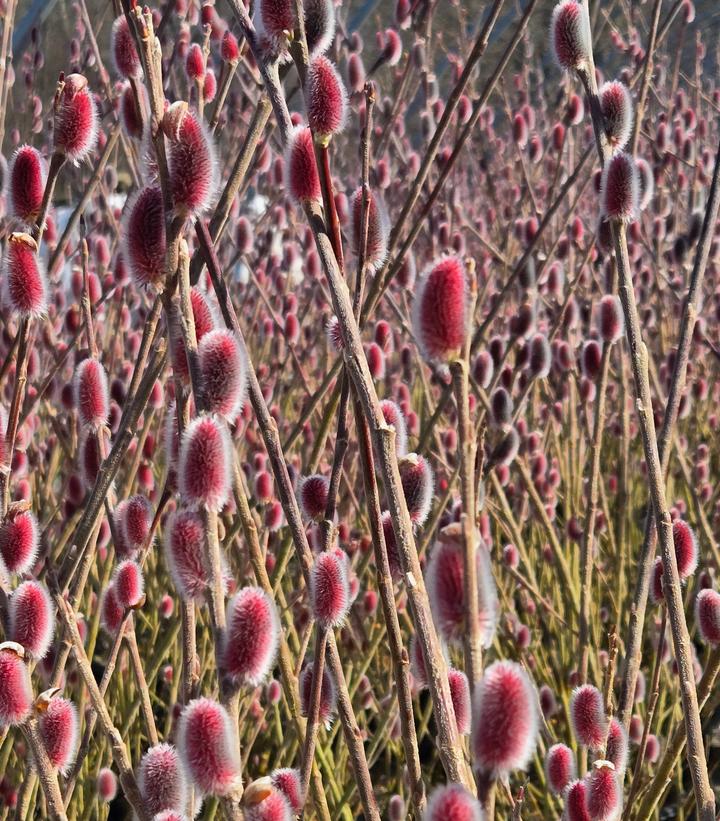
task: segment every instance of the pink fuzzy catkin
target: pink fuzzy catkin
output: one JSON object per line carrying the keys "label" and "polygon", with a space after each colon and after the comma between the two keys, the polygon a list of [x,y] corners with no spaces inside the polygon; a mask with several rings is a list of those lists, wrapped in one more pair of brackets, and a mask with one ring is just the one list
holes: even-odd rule
{"label": "pink fuzzy catkin", "polygon": [[623,773],[627,767],[628,753],[628,736],[623,725],[619,722],[617,718],[613,717],[610,721],[606,746],[605,758],[611,762],[618,773]]}
{"label": "pink fuzzy catkin", "polygon": [[67,775],[71,768],[77,752],[79,731],[79,721],[76,707],[70,700],[60,697],[53,697],[41,712],[38,721],[39,730],[51,765],[59,770],[63,775]]}
{"label": "pink fuzzy catkin", "polygon": [[469,683],[466,674],[460,670],[450,668],[448,671],[448,679],[457,727],[459,734],[466,735],[470,733],[471,725],[471,714],[470,691]]}
{"label": "pink fuzzy catkin", "polygon": [[292,131],[287,144],[285,158],[285,185],[288,195],[296,202],[300,204],[321,199],[321,191],[320,180],[316,163],[312,134],[309,128],[297,125]]}
{"label": "pink fuzzy catkin", "polygon": [[204,524],[201,516],[194,511],[181,509],[172,515],[166,526],[164,547],[166,560],[170,574],[176,589],[184,600],[201,600],[208,586],[208,580],[203,555],[207,551]]}
{"label": "pink fuzzy catkin", "polygon": [[123,243],[123,257],[127,262],[136,285],[143,286],[158,284],[164,275],[166,238],[162,194],[158,186],[149,186],[135,192],[129,199],[125,207],[121,230],[121,239]]}
{"label": "pink fuzzy catkin", "polygon": [[693,575],[697,567],[699,559],[699,552],[697,538],[693,530],[685,521],[678,519],[673,523],[673,539],[678,570],[681,581],[686,580],[689,576]]}
{"label": "pink fuzzy catkin", "polygon": [[92,356],[81,362],[76,369],[74,383],[76,407],[81,424],[96,428],[107,423],[109,411],[109,396],[106,372],[100,362]]}
{"label": "pink fuzzy catkin", "polygon": [[122,509],[120,519],[120,525],[124,542],[129,550],[134,551],[144,546],[150,534],[153,518],[152,506],[148,499],[141,494],[137,494],[128,499]]}
{"label": "pink fuzzy catkin", "polygon": [[29,580],[20,584],[10,596],[8,610],[8,639],[22,645],[28,655],[35,659],[42,659],[48,652],[54,633],[55,610],[48,592],[45,587],[35,580]]}
{"label": "pink fuzzy catkin", "polygon": [[178,102],[171,105],[163,120],[163,127],[169,140],[168,155],[168,168],[170,192],[175,210],[181,215],[200,215],[210,207],[218,185],[219,175],[213,138],[196,112],[188,108],[186,103]]}
{"label": "pink fuzzy catkin", "polygon": [[560,796],[567,786],[574,780],[576,771],[575,757],[571,749],[562,743],[557,743],[548,749],[545,758],[545,771],[548,784],[553,793]]}
{"label": "pink fuzzy catkin", "polygon": [[301,814],[305,801],[302,791],[302,787],[299,770],[291,768],[281,768],[272,772],[270,778],[272,783],[275,788],[284,794],[291,808],[295,814]]}
{"label": "pink fuzzy catkin", "polygon": [[569,785],[565,792],[565,809],[563,817],[564,821],[591,821],[586,808],[587,786],[586,780],[576,780]]}
{"label": "pink fuzzy catkin", "polygon": [[99,120],[95,101],[88,87],[88,80],[80,74],[70,74],[64,78],[64,84],[55,111],[53,136],[55,151],[66,156],[72,162],[77,163],[86,158],[95,147],[97,141]]}
{"label": "pink fuzzy catkin", "polygon": [[147,750],[140,762],[137,775],[138,787],[149,812],[156,814],[166,811],[183,812],[187,802],[188,792],[187,777],[180,757],[175,747],[166,743],[160,743]]}
{"label": "pink fuzzy catkin", "polygon": [[120,563],[114,572],[112,581],[119,606],[124,609],[137,607],[142,602],[144,594],[144,580],[142,571],[139,564],[129,559]]}
{"label": "pink fuzzy catkin", "polygon": [[420,278],[413,303],[412,316],[414,333],[425,359],[442,363],[461,353],[467,332],[467,275],[463,262],[457,257],[447,257],[432,265]]}
{"label": "pink fuzzy catkin", "polygon": [[262,589],[257,587],[246,587],[237,592],[227,605],[227,625],[223,653],[223,662],[225,671],[235,682],[255,687],[261,683],[268,674],[274,662],[279,642],[280,624],[274,603]]}
{"label": "pink fuzzy catkin", "polygon": [[623,149],[628,142],[632,128],[633,112],[632,100],[628,88],[622,83],[618,81],[611,81],[602,85],[598,92],[606,133],[609,143],[616,149]]}
{"label": "pink fuzzy catkin", "polygon": [[248,370],[246,359],[236,335],[227,329],[214,329],[204,334],[199,342],[197,351],[201,377],[201,393],[203,405],[207,412],[218,414],[231,422],[237,415],[244,400],[246,391]]}
{"label": "pink fuzzy catkin", "polygon": [[598,327],[604,342],[611,344],[619,340],[622,336],[624,332],[624,316],[622,306],[618,295],[606,295],[600,301],[598,308]]}
{"label": "pink fuzzy catkin", "polygon": [[621,152],[610,157],[603,169],[601,180],[600,201],[602,216],[609,220],[628,223],[636,218],[639,210],[639,177],[635,161],[629,154]]}
{"label": "pink fuzzy catkin", "polygon": [[575,0],[563,0],[555,6],[553,11],[550,31],[553,51],[556,60],[560,67],[566,70],[575,70],[585,68],[589,60],[592,47],[589,22],[586,8],[584,4]]}
{"label": "pink fuzzy catkin", "polygon": [[[437,542],[432,552],[426,575],[426,582],[433,618],[440,634],[448,643],[461,643],[465,634],[465,608],[463,547],[455,541]],[[483,646],[487,647],[493,642],[499,613],[497,594],[488,551],[484,545],[479,545],[476,554],[479,609],[477,615]]]}
{"label": "pink fuzzy catkin", "polygon": [[347,111],[347,95],[342,81],[333,63],[322,55],[318,55],[312,60],[308,69],[305,95],[307,103],[308,122],[312,130],[322,138],[328,138],[342,131],[345,123]]}
{"label": "pink fuzzy catkin", "polygon": [[316,558],[311,572],[310,583],[310,594],[313,616],[326,630],[339,626],[346,617],[350,604],[350,596],[348,578],[348,561],[346,555],[338,548],[320,553]]}
{"label": "pink fuzzy catkin", "polygon": [[240,776],[240,769],[233,737],[234,733],[229,716],[224,707],[208,698],[203,697],[191,701],[184,709],[179,720],[177,736],[177,746],[187,774],[200,793],[223,796],[234,788]]}
{"label": "pink fuzzy catkin", "polygon": [[112,583],[107,586],[100,599],[100,620],[103,627],[110,635],[114,636],[117,632],[123,620],[125,614],[125,610],[118,601],[117,594]]}
{"label": "pink fuzzy catkin", "polygon": [[30,676],[25,660],[24,651],[21,645],[13,642],[5,642],[0,645],[0,725],[12,726],[22,723],[29,714],[32,703],[32,692],[30,684]]}
{"label": "pink fuzzy catkin", "polygon": [[232,443],[225,423],[213,416],[200,416],[191,422],[185,431],[179,457],[179,480],[181,496],[186,504],[204,507],[210,510],[219,511],[225,504],[229,496],[231,482]]}
{"label": "pink fuzzy catkin", "polygon": [[39,546],[39,532],[37,519],[31,511],[25,511],[14,515],[8,515],[0,526],[0,557],[5,567],[11,573],[21,574],[29,571],[36,560]]}
{"label": "pink fuzzy catkin", "polygon": [[323,517],[325,512],[329,490],[329,479],[319,474],[316,474],[299,479],[297,491],[298,500],[302,514],[306,519],[319,520]]}
{"label": "pink fuzzy catkin", "polygon": [[429,797],[427,807],[422,821],[483,821],[483,814],[480,804],[477,799],[473,796],[460,784],[449,784],[445,786],[438,786]]}
{"label": "pink fuzzy catkin", "polygon": [[608,730],[608,721],[606,717],[602,694],[597,688],[589,684],[585,684],[575,689],[572,694],[570,704],[570,717],[574,735],[579,743],[593,750],[600,750],[605,743]]}
{"label": "pink fuzzy catkin", "polygon": [[434,487],[434,475],[428,462],[424,457],[412,452],[403,456],[399,459],[398,464],[403,491],[411,521],[418,527],[423,525],[429,514],[432,503]]}
{"label": "pink fuzzy catkin", "polygon": [[333,0],[304,0],[303,4],[305,31],[308,48],[311,56],[324,53],[328,50],[333,40],[335,32],[335,6]]}
{"label": "pink fuzzy catkin", "polygon": [[40,213],[44,193],[47,171],[45,162],[38,150],[28,145],[22,145],[16,150],[11,159],[8,169],[9,184],[8,189],[8,202],[10,214],[28,224],[33,223]]}
{"label": "pink fuzzy catkin", "polygon": [[592,769],[586,778],[586,788],[585,805],[590,821],[614,821],[619,817],[622,806],[622,792],[616,771],[611,762],[603,760],[594,761]]}
{"label": "pink fuzzy catkin", "polygon": [[111,54],[117,74],[125,79],[136,78],[141,74],[141,62],[135,44],[134,38],[125,15],[121,15],[114,20],[111,30]]}
{"label": "pink fuzzy catkin", "polygon": [[490,664],[475,691],[473,707],[473,726],[471,744],[471,751],[475,767],[483,774],[494,779],[506,779],[511,771],[525,769],[536,747],[539,725],[539,714],[537,692],[527,673],[519,664],[507,660]]}
{"label": "pink fuzzy catkin", "polygon": [[117,794],[117,786],[118,788],[117,778],[111,769],[107,768],[102,768],[98,773],[96,783],[98,794],[102,801],[109,803],[113,801]]}
{"label": "pink fuzzy catkin", "polygon": [[695,610],[696,622],[700,635],[705,642],[715,646],[720,644],[720,594],[716,591],[712,589],[704,589],[698,593],[695,605]]}
{"label": "pink fuzzy catkin", "polygon": [[273,789],[267,796],[257,803],[252,804],[247,808],[245,813],[246,821],[291,821],[293,816],[293,812],[286,796],[281,790]]}
{"label": "pink fuzzy catkin", "polygon": [[48,288],[44,266],[38,254],[38,244],[31,235],[21,232],[12,232],[8,238],[2,263],[2,279],[3,301],[12,313],[24,318],[43,316],[47,310]]}

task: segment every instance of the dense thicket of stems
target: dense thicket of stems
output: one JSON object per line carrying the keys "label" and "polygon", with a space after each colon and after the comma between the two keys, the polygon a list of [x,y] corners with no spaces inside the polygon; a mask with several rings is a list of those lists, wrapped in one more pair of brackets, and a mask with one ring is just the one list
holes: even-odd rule
{"label": "dense thicket of stems", "polygon": [[[720,661],[718,448],[720,132],[716,53],[703,3],[604,4],[578,0],[443,4],[398,0],[367,15],[356,2],[162,0],[155,9],[127,1],[58,3],[43,20],[14,0],[0,0],[0,762],[0,819],[155,818],[152,778],[172,780],[172,765],[150,776],[140,765],[149,748],[176,761],[183,781],[163,797],[182,817],[256,819],[273,801],[300,818],[437,821],[438,787],[449,786],[485,818],[556,818],[568,799],[543,764],[551,744],[569,744],[581,779],[604,757],[615,758],[624,821],[676,815],[714,821],[718,761],[712,739]],[[633,112],[613,111],[598,86],[616,78],[626,85]],[[313,571],[330,558],[348,573],[318,592]],[[621,761],[605,722],[614,716],[628,734],[629,760]],[[597,715],[576,712],[576,685],[596,686]],[[262,607],[239,620],[235,594],[252,585]],[[78,727],[51,724],[61,697],[72,703]],[[496,694],[488,668],[502,659],[508,685]],[[343,619],[325,620],[316,603],[334,597]],[[204,708],[213,719],[191,726],[187,717]]]}

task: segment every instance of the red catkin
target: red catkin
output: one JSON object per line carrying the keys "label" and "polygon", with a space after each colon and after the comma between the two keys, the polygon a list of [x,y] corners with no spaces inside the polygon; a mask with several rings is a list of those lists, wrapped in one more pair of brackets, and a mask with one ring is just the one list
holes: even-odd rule
{"label": "red catkin", "polygon": [[21,646],[12,642],[5,642],[0,645],[0,725],[18,725],[28,716],[32,703],[32,694],[29,673],[24,660],[24,652]]}
{"label": "red catkin", "polygon": [[611,762],[602,760],[594,761],[593,767],[586,779],[586,808],[590,821],[613,821],[618,818],[622,807],[622,793],[617,774]]}
{"label": "red catkin", "polygon": [[184,709],[180,717],[177,732],[177,746],[186,771],[195,786],[201,794],[225,795],[235,787],[240,775],[233,737],[234,733],[229,716],[223,706],[208,698],[203,697],[191,701]]}
{"label": "red catkin", "polygon": [[188,791],[187,780],[181,759],[175,747],[165,742],[154,746],[147,750],[140,762],[137,777],[139,790],[149,812],[156,814],[166,811],[183,812],[187,803]]}
{"label": "red catkin", "polygon": [[592,750],[599,750],[603,748],[607,737],[608,725],[602,695],[598,689],[592,685],[586,684],[575,689],[572,694],[570,704],[570,716],[573,732],[578,742]]}
{"label": "red catkin", "polygon": [[414,333],[424,358],[431,361],[446,362],[461,352],[467,331],[467,288],[465,267],[459,257],[448,257],[436,263],[423,274],[419,281],[413,305],[412,316]]}
{"label": "red catkin", "polygon": [[38,150],[28,145],[23,145],[16,150],[11,159],[8,170],[8,198],[9,214],[27,223],[33,223],[40,213],[44,193],[47,170],[44,161]]}
{"label": "red catkin", "polygon": [[39,546],[39,535],[37,519],[31,511],[26,511],[7,517],[0,527],[0,556],[5,567],[11,573],[21,574],[29,571],[36,559]]}
{"label": "red catkin", "polygon": [[8,639],[22,645],[27,655],[35,659],[42,659],[47,653],[53,637],[55,612],[50,596],[45,587],[35,580],[29,580],[22,583],[15,589],[10,597],[8,609]]}
{"label": "red catkin", "polygon": [[549,748],[545,757],[545,771],[548,784],[553,793],[560,796],[565,789],[575,778],[576,768],[575,759],[571,749],[562,743],[557,743]]}
{"label": "red catkin", "polygon": [[81,362],[76,370],[74,381],[75,402],[81,424],[96,428],[106,424],[109,413],[109,397],[107,376],[102,365],[97,359],[90,357]]}
{"label": "red catkin", "polygon": [[314,617],[326,630],[340,625],[346,617],[350,604],[350,599],[348,581],[348,561],[346,556],[339,548],[320,553],[315,560],[310,579],[310,595]]}
{"label": "red catkin", "polygon": [[309,128],[302,126],[296,126],[291,133],[286,148],[284,168],[285,176],[285,187],[288,194],[293,200],[300,204],[308,202],[321,200],[321,191],[320,180],[316,163],[312,134]]}
{"label": "red catkin", "polygon": [[8,238],[4,254],[2,275],[3,281],[3,301],[13,314],[26,318],[43,316],[47,310],[47,285],[44,267],[38,254],[37,242],[28,234],[14,231]]}
{"label": "red catkin", "polygon": [[603,169],[601,180],[600,198],[602,215],[607,219],[622,222],[630,222],[636,218],[639,206],[639,176],[634,159],[628,154],[621,152],[610,157]]}
{"label": "red catkin", "polygon": [[201,416],[192,421],[185,432],[181,448],[179,462],[179,480],[181,496],[186,504],[205,507],[209,510],[219,511],[225,504],[229,495],[232,476],[232,444],[225,424],[213,416]]}
{"label": "red catkin", "polygon": [[79,724],[77,710],[74,704],[67,699],[60,697],[53,697],[41,712],[38,720],[39,730],[51,765],[59,770],[63,775],[67,775],[73,765],[77,751],[78,744]]}
{"label": "red catkin", "polygon": [[539,728],[539,710],[536,690],[526,671],[519,664],[509,661],[494,662],[487,668],[481,681],[476,688],[473,706],[473,728],[471,746],[474,764],[480,772],[495,779],[506,779],[511,771],[525,768],[534,752]]}
{"label": "red catkin", "polygon": [[714,646],[720,644],[720,594],[712,589],[704,589],[698,593],[695,604],[695,610],[696,622],[700,635],[704,641]]}
{"label": "red catkin", "polygon": [[591,39],[589,22],[585,5],[574,0],[562,0],[553,10],[550,35],[555,58],[560,67],[566,70],[577,70],[587,66],[591,51]]}
{"label": "red catkin", "polygon": [[483,813],[479,802],[460,784],[450,784],[435,788],[429,797],[426,811],[423,817],[423,821],[483,821]]}
{"label": "red catkin", "polygon": [[126,79],[137,78],[141,72],[141,63],[136,47],[134,38],[125,15],[120,15],[113,23],[111,31],[111,53],[115,70],[119,76]]}
{"label": "red catkin", "polygon": [[192,215],[197,216],[209,208],[218,184],[218,171],[214,143],[212,137],[196,112],[188,108],[186,103],[178,102],[171,105],[163,120],[163,127],[169,140],[168,157],[168,168],[170,192],[175,211],[182,216]]}
{"label": "red catkin", "polygon": [[80,74],[71,74],[65,77],[63,88],[56,108],[54,122],[54,143],[55,151],[66,156],[68,160],[77,163],[88,156],[94,150],[98,136],[98,116],[95,101],[89,90],[87,79]]}
{"label": "red catkin", "polygon": [[233,681],[254,687],[260,684],[267,676],[274,662],[279,642],[280,624],[275,605],[260,587],[248,587],[238,591],[228,604],[227,611],[228,624],[223,651],[223,662],[225,671]]}
{"label": "red catkin", "polygon": [[313,132],[323,138],[328,138],[342,131],[345,123],[347,111],[347,95],[342,81],[333,63],[322,55],[318,55],[312,61],[308,69],[305,92],[308,122]]}
{"label": "red catkin", "polygon": [[139,287],[158,283],[164,277],[166,248],[165,229],[165,221],[161,191],[159,187],[150,186],[136,192],[129,200],[125,208],[121,230],[121,237],[123,244],[123,257],[127,261],[132,277]]}

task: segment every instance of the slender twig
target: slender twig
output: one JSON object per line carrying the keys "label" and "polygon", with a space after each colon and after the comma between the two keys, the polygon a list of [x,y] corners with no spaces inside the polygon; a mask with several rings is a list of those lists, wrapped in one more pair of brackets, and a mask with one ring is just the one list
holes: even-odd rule
{"label": "slender twig", "polygon": [[215,133],[225,101],[237,69],[238,60],[232,60],[223,62],[218,92],[209,125],[211,133]]}
{"label": "slender twig", "polygon": [[[463,557],[463,573],[465,621],[465,667],[472,694],[482,675],[482,642],[478,614],[480,607],[478,588],[476,507],[475,498],[475,467],[477,446],[475,436],[475,427],[471,422],[469,404],[469,367],[471,336],[468,331],[462,356],[450,364],[458,418],[458,459],[460,466],[460,474],[462,505]],[[469,270],[471,296],[468,316],[473,318],[477,293],[474,265]]]}
{"label": "slender twig", "polygon": [[[363,317],[367,317],[371,311],[383,280],[391,281],[405,254],[402,249],[396,256],[392,268],[389,261],[399,241],[404,227],[418,200],[461,98],[467,87],[479,62],[486,51],[492,32],[501,12],[504,0],[495,0],[483,26],[478,33],[474,46],[465,63],[463,72],[449,95],[440,120],[407,195],[402,211],[394,225],[389,241],[388,260],[376,276],[376,287],[369,294],[363,312]],[[473,115],[463,132],[465,139],[471,132],[479,116],[480,106],[473,109]]]}
{"label": "slender twig", "polygon": [[47,810],[52,821],[68,821],[59,786],[57,773],[53,768],[47,753],[39,728],[37,718],[33,716],[24,723],[23,729],[33,754],[33,762],[39,777],[47,805]]}
{"label": "slender twig", "polygon": [[128,753],[119,731],[114,725],[94,676],[77,627],[74,613],[66,600],[55,588],[53,595],[58,614],[64,625],[65,630],[72,643],[76,664],[87,689],[104,733],[110,745],[114,761],[118,769],[121,784],[128,800],[141,821],[150,821],[150,816],[146,809],[137,785]]}
{"label": "slender twig", "polygon": [[136,682],[137,690],[140,701],[141,711],[148,739],[152,745],[157,745],[159,738],[154,717],[150,695],[136,638],[134,626],[134,621],[131,617],[128,621],[125,636],[125,640],[128,646],[131,663]]}
{"label": "slender twig", "polygon": [[[270,114],[271,108],[270,102],[266,96],[262,96],[257,104],[244,141],[239,152],[209,224],[210,234],[213,242],[218,242],[226,227],[233,202],[238,192],[245,181],[254,155]],[[190,272],[191,283],[196,283],[199,279],[203,264],[203,255],[196,251],[191,263]]]}
{"label": "slender twig", "polygon": [[371,441],[367,424],[356,400],[353,405],[358,436],[363,479],[371,529],[376,566],[378,587],[387,633],[397,692],[403,743],[405,752],[411,801],[419,818],[423,815],[426,803],[425,785],[422,777],[409,676],[409,657],[403,642],[393,588],[391,572],[382,523],[382,516]]}
{"label": "slender twig", "polygon": [[[450,155],[443,164],[439,177],[424,203],[399,251],[394,255],[392,265],[376,275],[373,289],[369,292],[364,305],[362,315],[365,319],[372,311],[385,287],[392,281],[437,199],[474,128],[488,100],[522,38],[537,4],[537,0],[529,0],[511,40],[497,65],[485,84],[482,92],[474,103],[471,117],[463,127]],[[479,58],[483,53],[500,7],[497,3],[478,38]],[[394,247],[399,239],[399,231],[397,225],[390,237],[390,249]],[[437,132],[442,132],[443,122],[442,119]],[[415,197],[421,192],[418,187]],[[451,108],[448,104],[446,112]],[[408,210],[408,216],[412,206]]]}
{"label": "slender twig", "polygon": [[[234,311],[207,226],[199,219],[194,225],[218,301],[225,325],[235,332],[248,362],[248,377],[249,397],[260,428],[267,451],[282,507],[292,535],[292,540],[299,558],[306,584],[309,585],[309,574],[314,562],[279,438],[277,424],[269,412],[251,360],[247,353],[247,348],[242,331]],[[367,762],[347,690],[344,673],[334,638],[331,633],[328,640],[329,663],[338,689],[339,712],[346,742],[350,751],[351,761],[364,809],[369,818],[380,821]]]}
{"label": "slender twig", "polygon": [[[267,570],[255,523],[252,516],[245,491],[240,476],[239,469],[236,462],[234,473],[235,477],[233,485],[235,498],[242,527],[248,546],[250,559],[257,582],[270,597],[274,599],[274,593]],[[290,713],[300,745],[304,744],[306,726],[300,714],[300,703],[297,677],[294,672],[290,652],[285,634],[281,630],[279,653],[278,653],[282,685],[290,709]],[[311,775],[311,787],[316,811],[323,821],[329,821],[329,813],[326,796],[317,766],[314,764]]]}
{"label": "slender twig", "polygon": [[[709,196],[685,302],[673,371],[658,443],[658,450],[663,477],[667,473],[671,444],[685,386],[689,356],[705,272],[720,204],[720,143],[717,150]],[[656,534],[652,508],[648,505],[642,546],[637,563],[637,579],[630,616],[629,634],[626,644],[626,659],[618,717],[627,729],[629,723],[638,673],[641,659],[643,626],[655,552]]]}
{"label": "slender twig", "polygon": [[633,775],[623,813],[623,821],[629,817],[629,813],[633,806],[633,801],[639,789],[641,775],[647,748],[647,740],[650,733],[659,697],[659,682],[663,653],[666,640],[667,608],[663,607],[662,619],[658,636],[657,647],[654,662],[650,690],[650,694],[641,741],[637,751]]}
{"label": "slender twig", "polygon": [[8,0],[5,9],[2,34],[2,41],[0,47],[0,150],[2,147],[5,130],[5,124],[10,84],[9,80],[10,74],[7,69],[11,58],[12,44],[12,37],[15,15],[18,5],[17,0]]}
{"label": "slender twig", "polygon": [[648,91],[652,74],[652,68],[657,38],[659,21],[662,4],[662,0],[655,0],[649,37],[641,74],[640,91],[637,100],[634,125],[630,141],[631,154],[635,155],[637,151],[642,120],[644,115]]}
{"label": "slender twig", "polygon": [[589,479],[587,486],[586,517],[581,546],[580,579],[579,647],[580,655],[579,675],[582,684],[587,681],[588,663],[591,648],[590,623],[590,607],[592,600],[591,588],[594,562],[593,554],[598,503],[602,445],[605,421],[605,409],[612,345],[606,342],[603,346],[603,350],[595,404],[594,421],[590,459],[591,463]]}
{"label": "slender twig", "polygon": [[305,739],[303,747],[300,783],[303,796],[307,793],[311,774],[320,719],[320,715],[326,643],[327,643],[327,629],[316,623],[316,631],[314,655],[312,667],[312,686],[308,709]]}
{"label": "slender twig", "polygon": [[[640,800],[636,816],[637,821],[645,821],[653,815],[656,805],[667,785],[672,771],[678,762],[685,746],[687,739],[685,723],[679,723],[665,748],[662,758],[656,766],[653,778]],[[714,648],[708,657],[703,674],[698,684],[697,697],[700,709],[704,708],[714,690],[720,670],[720,646]]]}
{"label": "slender twig", "polygon": [[81,197],[75,206],[63,230],[62,234],[53,251],[48,264],[48,276],[52,279],[60,268],[71,236],[76,229],[81,217],[91,200],[96,188],[101,180],[110,157],[117,143],[120,133],[120,126],[116,125],[107,140],[102,154],[94,168],[93,174],[84,189]]}
{"label": "slender twig", "polygon": [[[681,685],[683,712],[688,740],[688,762],[691,773],[699,818],[703,821],[714,821],[715,801],[709,780],[697,700],[689,637],[685,617],[672,533],[672,524],[665,497],[664,475],[658,451],[648,373],[648,352],[643,340],[629,261],[625,225],[612,220],[610,225],[619,277],[618,287],[625,317],[626,332],[635,384],[637,411],[647,466],[651,499],[662,552],[664,585]],[[588,67],[579,72],[588,100],[599,157],[603,164],[609,160],[610,150],[604,129],[604,123],[597,93],[597,85],[592,56]]]}

